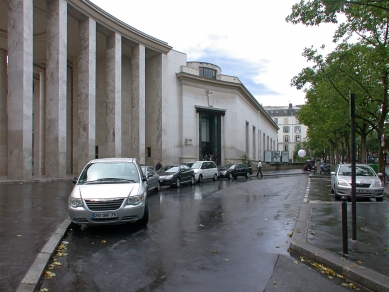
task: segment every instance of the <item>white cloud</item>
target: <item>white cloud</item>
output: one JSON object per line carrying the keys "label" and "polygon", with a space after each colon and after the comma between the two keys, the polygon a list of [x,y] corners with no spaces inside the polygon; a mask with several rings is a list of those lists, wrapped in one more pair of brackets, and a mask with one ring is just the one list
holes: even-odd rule
{"label": "white cloud", "polygon": [[[274,2],[259,0],[224,1],[220,0],[199,0],[190,2],[175,0],[144,0],[136,3],[126,0],[91,0],[97,5],[119,19],[139,30],[154,37],[166,42],[176,50],[186,53],[189,61],[199,61],[212,62],[216,54],[220,63],[221,57],[225,58],[229,65],[226,69],[219,63],[214,63],[222,68],[224,74],[237,76],[263,105],[286,105],[290,102],[294,104],[302,104],[304,100],[304,93],[290,86],[291,79],[305,67],[309,65],[301,55],[304,48],[312,46],[318,48],[325,43],[328,52],[334,48],[332,37],[337,25],[322,25],[318,27],[308,27],[286,23],[285,19],[291,12],[292,5],[298,3],[298,0],[285,0]],[[248,67],[250,72],[245,71],[242,66]]]}

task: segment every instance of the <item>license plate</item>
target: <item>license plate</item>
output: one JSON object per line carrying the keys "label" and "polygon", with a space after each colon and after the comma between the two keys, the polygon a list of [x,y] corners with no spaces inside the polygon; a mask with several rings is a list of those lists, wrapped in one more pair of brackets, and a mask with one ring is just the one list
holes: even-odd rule
{"label": "license plate", "polygon": [[92,213],[92,218],[111,218],[118,217],[117,214],[117,213],[112,212],[109,212],[105,213]]}
{"label": "license plate", "polygon": [[358,193],[366,193],[368,191],[366,190],[357,190]]}

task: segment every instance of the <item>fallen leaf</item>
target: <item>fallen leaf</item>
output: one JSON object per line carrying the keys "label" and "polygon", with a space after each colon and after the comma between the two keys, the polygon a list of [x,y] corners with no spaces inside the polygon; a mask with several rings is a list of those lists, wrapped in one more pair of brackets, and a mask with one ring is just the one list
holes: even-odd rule
{"label": "fallen leaf", "polygon": [[358,263],[362,264],[362,261],[358,261]]}
{"label": "fallen leaf", "polygon": [[299,262],[298,261],[294,261],[294,264],[299,264]]}
{"label": "fallen leaf", "polygon": [[46,292],[50,290],[47,288],[43,288],[38,291],[42,292]]}
{"label": "fallen leaf", "polygon": [[273,284],[276,285],[278,283],[275,281],[273,281]]}
{"label": "fallen leaf", "polygon": [[300,233],[302,232],[298,229],[297,231],[296,229],[296,233]]}
{"label": "fallen leaf", "polygon": [[225,259],[225,261],[229,261],[229,259]]}
{"label": "fallen leaf", "polygon": [[279,248],[278,244],[277,246],[276,244],[276,248]]}
{"label": "fallen leaf", "polygon": [[217,250],[213,250],[213,253],[217,253]]}
{"label": "fallen leaf", "polygon": [[17,237],[21,237],[23,235],[17,235]]}
{"label": "fallen leaf", "polygon": [[106,240],[102,240],[101,243],[104,244],[106,243]]}
{"label": "fallen leaf", "polygon": [[364,227],[361,227],[360,230],[364,231]]}
{"label": "fallen leaf", "polygon": [[293,236],[293,233],[288,233],[288,236],[291,237]]}
{"label": "fallen leaf", "polygon": [[203,224],[199,224],[200,228],[201,227],[205,226]]}
{"label": "fallen leaf", "polygon": [[47,279],[51,278],[55,276],[56,276],[56,274],[50,271],[46,270],[44,273],[44,277]]}
{"label": "fallen leaf", "polygon": [[386,248],[384,248],[385,251],[389,251],[388,250],[387,246]]}
{"label": "fallen leaf", "polygon": [[313,235],[317,234],[313,231],[309,232]]}

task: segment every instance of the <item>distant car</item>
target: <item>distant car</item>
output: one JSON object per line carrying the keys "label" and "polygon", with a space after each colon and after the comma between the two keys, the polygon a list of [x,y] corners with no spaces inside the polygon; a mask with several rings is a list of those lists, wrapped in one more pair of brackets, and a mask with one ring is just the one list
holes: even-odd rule
{"label": "distant car", "polygon": [[147,225],[149,218],[149,214],[147,200],[147,180],[135,158],[106,158],[91,160],[84,168],[79,177],[72,180],[75,185],[68,199],[68,210],[70,218],[74,227],[78,227],[82,224],[89,225],[96,225],[117,224],[132,223],[136,222],[143,227]]}
{"label": "distant car", "polygon": [[179,188],[184,183],[188,183],[192,185],[193,185],[195,181],[195,177],[194,172],[191,168],[185,165],[173,165],[169,166],[164,166],[158,171],[159,177],[159,182],[161,186],[164,185],[176,186]]}
{"label": "distant car", "polygon": [[189,162],[185,164],[187,166],[191,168],[194,163],[195,162]]}
{"label": "distant car", "polygon": [[219,175],[219,172],[215,162],[211,161],[195,161],[191,167],[194,170],[195,174],[195,179],[198,183],[205,179],[212,179],[216,181]]}
{"label": "distant car", "polygon": [[158,174],[156,170],[151,166],[141,166],[143,173],[146,176],[147,180],[147,187],[148,191],[153,190],[157,191],[156,192],[160,191],[159,175]]}
{"label": "distant car", "polygon": [[219,178],[227,178],[229,179],[236,178],[239,176],[243,176],[247,178],[249,178],[253,173],[251,166],[248,166],[244,164],[228,164],[220,169],[219,176]]}
{"label": "distant car", "polygon": [[[369,165],[365,164],[356,164],[356,196],[359,198],[374,198],[378,201],[382,201],[384,194],[384,189],[381,181],[379,177],[375,172]],[[352,185],[351,187],[352,173],[351,164],[338,164],[336,167],[334,172],[331,172],[331,191],[334,195],[336,200],[343,196],[347,196],[349,199],[352,195]]]}

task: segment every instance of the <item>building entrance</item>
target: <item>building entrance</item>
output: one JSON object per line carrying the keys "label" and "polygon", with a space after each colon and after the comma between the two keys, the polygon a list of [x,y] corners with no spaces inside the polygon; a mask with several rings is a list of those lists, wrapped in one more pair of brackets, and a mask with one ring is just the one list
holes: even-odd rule
{"label": "building entrance", "polygon": [[221,115],[219,114],[200,112],[199,115],[199,123],[200,121],[199,130],[199,160],[212,160],[212,154],[217,156],[216,164],[220,166],[221,156]]}

